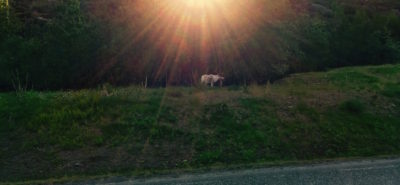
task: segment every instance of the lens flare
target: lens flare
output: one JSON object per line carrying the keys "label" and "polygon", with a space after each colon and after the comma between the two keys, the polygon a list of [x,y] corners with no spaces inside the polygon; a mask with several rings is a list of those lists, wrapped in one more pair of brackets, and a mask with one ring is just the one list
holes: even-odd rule
{"label": "lens flare", "polygon": [[[122,24],[131,23],[130,34],[125,39],[127,43],[119,52],[123,55],[134,53],[133,46],[145,46],[148,53],[140,53],[146,57],[138,56],[140,62],[131,65],[144,65],[148,63],[155,68],[154,79],[185,80],[197,80],[202,73],[220,73],[230,65],[239,65],[245,68],[249,65],[248,60],[264,60],[261,47],[263,43],[273,44],[278,42],[273,34],[267,33],[265,27],[281,19],[290,13],[290,0],[176,0],[126,0],[124,4],[116,7],[123,10],[128,16],[121,18],[117,13],[114,19]],[[261,51],[250,56],[245,53],[252,50]],[[115,62],[106,65],[111,67]],[[116,56],[114,62],[118,61]]]}

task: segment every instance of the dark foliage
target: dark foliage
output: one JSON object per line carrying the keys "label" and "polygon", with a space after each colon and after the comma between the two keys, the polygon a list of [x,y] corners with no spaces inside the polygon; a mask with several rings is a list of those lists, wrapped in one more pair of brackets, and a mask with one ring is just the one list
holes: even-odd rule
{"label": "dark foliage", "polygon": [[[201,41],[199,28],[195,26],[189,30],[190,34],[182,39],[186,47],[183,53],[179,45],[183,42],[175,42],[174,29],[168,29],[165,25],[151,24],[157,14],[153,14],[150,2],[141,0],[119,1],[92,0],[88,1],[77,0],[63,1],[23,1],[9,0],[10,7],[0,6],[0,90],[33,89],[72,89],[94,87],[106,83],[117,85],[142,84],[147,81],[149,86],[180,85],[196,85],[201,74],[208,73],[222,73],[226,78],[226,84],[263,83],[280,78],[288,73],[321,70],[343,66],[394,63],[398,62],[400,57],[400,31],[399,4],[393,1],[378,3],[372,0],[369,4],[346,1],[287,1],[292,5],[280,10],[282,4],[263,1],[258,3],[269,3],[272,8],[264,11],[262,17],[269,17],[250,25],[251,34],[243,31],[245,26],[237,19],[238,24],[226,33],[212,32],[205,50],[198,45]],[[216,28],[220,29],[231,26],[227,24]],[[156,34],[163,31],[163,35]]]}

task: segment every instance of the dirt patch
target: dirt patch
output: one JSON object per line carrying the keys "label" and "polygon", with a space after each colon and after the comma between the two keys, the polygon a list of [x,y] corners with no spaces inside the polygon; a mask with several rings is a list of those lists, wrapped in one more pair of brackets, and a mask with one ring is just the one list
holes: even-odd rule
{"label": "dirt patch", "polygon": [[[61,164],[55,169],[44,170],[44,173],[56,174],[59,173],[82,173],[89,174],[104,171],[117,170],[150,169],[175,168],[184,165],[187,161],[191,161],[194,154],[194,150],[191,144],[182,142],[172,142],[152,143],[148,140],[144,143],[138,143],[130,145],[115,147],[88,147],[71,151],[62,151],[57,154]],[[54,166],[54,164],[50,164],[47,166]]]}

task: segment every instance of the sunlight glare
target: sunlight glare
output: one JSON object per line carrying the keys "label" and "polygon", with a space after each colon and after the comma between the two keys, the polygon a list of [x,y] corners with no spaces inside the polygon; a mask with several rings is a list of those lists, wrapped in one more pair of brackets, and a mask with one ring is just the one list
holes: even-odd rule
{"label": "sunlight glare", "polygon": [[[234,62],[241,61],[246,57],[242,51],[254,47],[258,47],[258,40],[252,39],[258,37],[257,34],[264,34],[263,27],[272,23],[276,20],[280,20],[284,18],[290,10],[289,5],[289,0],[176,0],[138,0],[130,6],[124,6],[133,10],[132,18],[137,18],[136,25],[132,23],[133,35],[131,43],[140,42],[146,38],[150,51],[156,51],[161,56],[158,70],[154,74],[154,79],[162,79],[165,71],[169,71],[169,78],[174,79],[180,79],[182,75],[192,75],[194,79],[198,79],[198,74],[193,71],[188,71],[195,67],[197,71],[202,71],[217,72],[224,68],[224,65],[230,65]],[[274,38],[268,38],[268,40],[271,44],[275,42]],[[148,56],[155,55],[149,51]],[[243,46],[252,46],[247,49]],[[138,26],[141,30],[135,30]]]}
{"label": "sunlight glare", "polygon": [[186,6],[187,8],[192,9],[204,8],[208,6],[211,6],[214,2],[216,0],[183,0],[183,2]]}

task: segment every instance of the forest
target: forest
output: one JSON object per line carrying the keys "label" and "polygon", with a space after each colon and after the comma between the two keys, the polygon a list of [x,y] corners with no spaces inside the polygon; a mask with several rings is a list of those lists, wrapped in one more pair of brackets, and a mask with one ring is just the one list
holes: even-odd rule
{"label": "forest", "polygon": [[172,85],[181,85],[190,86],[198,84],[201,75],[211,73],[224,75],[226,84],[261,84],[271,82],[293,73],[312,71],[324,71],[328,69],[346,66],[398,63],[400,58],[400,3],[395,0],[334,0],[330,1],[324,0],[255,0],[243,1],[215,0],[215,6],[203,5],[196,8],[187,8],[193,5],[184,0],[157,1],[152,0],[0,0],[0,91],[29,90],[57,90],[95,88],[105,84],[116,86],[137,85],[145,83],[153,87]]}

